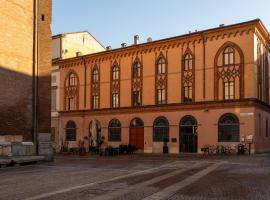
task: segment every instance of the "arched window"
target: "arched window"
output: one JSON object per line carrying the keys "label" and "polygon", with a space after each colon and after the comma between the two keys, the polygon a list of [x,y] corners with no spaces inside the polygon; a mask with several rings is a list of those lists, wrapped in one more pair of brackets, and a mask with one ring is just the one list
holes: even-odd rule
{"label": "arched window", "polygon": [[135,106],[140,106],[142,101],[142,68],[141,64],[138,60],[134,62],[132,66],[132,100],[132,105]]}
{"label": "arched window", "polygon": [[144,125],[143,121],[139,118],[134,118],[130,123],[130,127],[138,127],[136,128],[140,127],[144,127]]}
{"label": "arched window", "polygon": [[167,76],[166,61],[162,54],[161,54],[157,60],[156,65],[156,77],[155,81],[156,91],[156,104],[166,104],[167,102]]}
{"label": "arched window", "polygon": [[76,126],[75,122],[71,121],[68,121],[66,125],[66,141],[76,141]]}
{"label": "arched window", "polygon": [[133,63],[132,68],[132,76],[133,78],[137,78],[141,76],[141,66],[140,62],[136,61],[137,62]]}
{"label": "arched window", "polygon": [[94,68],[92,72],[92,81],[93,83],[97,83],[99,80],[99,72],[97,68]]}
{"label": "arched window", "polygon": [[65,107],[67,111],[75,110],[79,107],[77,106],[78,104],[78,79],[77,75],[73,72],[70,72],[67,77],[66,79],[65,86]]}
{"label": "arched window", "polygon": [[119,65],[115,62],[112,67],[111,73],[111,104],[112,108],[118,108],[120,105],[120,70]]}
{"label": "arched window", "polygon": [[166,72],[166,68],[165,59],[162,57],[160,57],[157,62],[157,74],[161,75],[159,74],[165,74]]}
{"label": "arched window", "polygon": [[153,142],[168,142],[169,140],[169,124],[168,120],[164,117],[157,117],[159,118],[155,119],[153,126]]}
{"label": "arched window", "polygon": [[193,58],[191,53],[187,53],[184,58],[184,71],[187,71],[192,70],[193,66]]}
{"label": "arched window", "polygon": [[118,66],[116,65],[115,64],[112,68],[112,80],[114,81],[119,79],[119,71],[120,71]]}
{"label": "arched window", "polygon": [[109,122],[109,126],[108,129],[109,127],[108,133],[109,131],[108,140],[109,141],[116,142],[120,142],[121,140],[121,124],[119,120],[118,119],[114,119]]}
{"label": "arched window", "polygon": [[214,85],[215,91],[215,100],[229,100],[243,98],[244,96],[244,56],[241,48],[237,45],[231,42],[226,42],[218,51],[215,57],[215,81]]}
{"label": "arched window", "polygon": [[234,60],[235,54],[234,50],[231,46],[227,46],[229,47],[226,47],[223,53],[223,59],[224,65],[229,65],[234,64],[235,60],[234,62],[235,58]]}
{"label": "arched window", "polygon": [[228,113],[221,116],[218,122],[218,142],[239,142],[240,140],[240,127],[239,120],[237,116],[231,113]]}
{"label": "arched window", "polygon": [[97,66],[95,66],[92,71],[91,80],[92,80],[91,85],[91,108],[94,109],[98,109],[99,107],[99,105],[100,87],[99,74],[99,70]]}
{"label": "arched window", "polygon": [[194,89],[194,85],[195,87],[194,80],[195,80],[194,77],[195,76],[194,65],[193,57],[191,53],[192,52],[189,52],[185,54],[183,58],[182,77],[182,101],[185,103],[192,102],[194,99],[194,94],[195,96]]}

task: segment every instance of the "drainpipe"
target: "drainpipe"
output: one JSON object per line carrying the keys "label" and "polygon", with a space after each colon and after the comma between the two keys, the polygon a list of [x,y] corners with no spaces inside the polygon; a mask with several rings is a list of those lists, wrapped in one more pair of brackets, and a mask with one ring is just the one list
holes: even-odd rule
{"label": "drainpipe", "polygon": [[33,16],[33,57],[32,76],[32,139],[35,146],[36,154],[37,155],[38,155],[38,151],[37,132],[37,114],[38,110],[37,109],[38,101],[37,96],[38,98],[38,9],[39,5],[38,0],[34,0],[33,11],[34,11]]}

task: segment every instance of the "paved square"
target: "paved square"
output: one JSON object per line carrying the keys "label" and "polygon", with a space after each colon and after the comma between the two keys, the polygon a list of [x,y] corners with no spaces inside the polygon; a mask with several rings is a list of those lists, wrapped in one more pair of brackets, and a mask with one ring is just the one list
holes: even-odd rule
{"label": "paved square", "polygon": [[84,200],[112,200],[120,199],[137,200],[141,199],[148,200],[168,199],[172,200],[179,199],[246,199],[263,199],[268,200],[270,197],[270,155],[243,156],[219,156],[185,155],[172,156],[172,155],[163,156],[159,155],[139,155],[108,157],[90,156],[81,157],[69,156],[56,156],[55,163],[49,163],[0,169],[0,199],[7,200],[34,200],[38,199],[47,200],[59,200],[66,199],[73,200],[77,199]]}

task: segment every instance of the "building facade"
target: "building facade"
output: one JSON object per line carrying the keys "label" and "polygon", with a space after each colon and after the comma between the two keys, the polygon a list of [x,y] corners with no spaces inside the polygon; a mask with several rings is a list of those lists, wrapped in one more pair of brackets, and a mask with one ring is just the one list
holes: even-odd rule
{"label": "building facade", "polygon": [[23,135],[24,141],[35,141],[37,133],[50,133],[50,91],[51,53],[51,16],[52,4],[51,0],[2,0],[0,11],[0,27],[2,27],[0,31],[0,81],[1,79],[0,89],[1,93],[0,98],[0,135]]}
{"label": "building facade", "polygon": [[96,122],[98,131],[104,137],[107,144],[113,146],[117,146],[121,144],[133,144],[144,152],[153,153],[161,153],[164,145],[168,145],[169,153],[190,152],[199,152],[204,145],[235,145],[246,139],[250,139],[252,151],[256,153],[270,151],[269,122],[270,115],[269,96],[269,76],[270,40],[269,33],[260,20],[256,20],[205,30],[171,38],[139,44],[135,43],[130,46],[60,61],[60,122],[62,126],[60,132],[60,140],[67,143],[69,147],[78,146],[79,140],[87,140],[91,135],[91,124]]}
{"label": "building facade", "polygon": [[59,125],[60,125],[58,112],[60,107],[60,79],[59,62],[61,59],[65,59],[84,55],[104,51],[105,49],[88,31],[82,31],[80,32],[66,33],[53,36],[52,39],[52,56],[51,91],[51,128],[52,138],[55,143],[55,147],[56,151],[60,150],[59,148],[61,143],[59,139]]}

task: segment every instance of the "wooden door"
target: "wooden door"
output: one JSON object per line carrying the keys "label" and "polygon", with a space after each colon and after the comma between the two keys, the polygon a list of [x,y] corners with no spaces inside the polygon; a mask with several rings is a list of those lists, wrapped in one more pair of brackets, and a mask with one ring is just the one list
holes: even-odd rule
{"label": "wooden door", "polygon": [[137,149],[143,150],[144,148],[144,128],[130,128],[130,144],[136,146]]}

